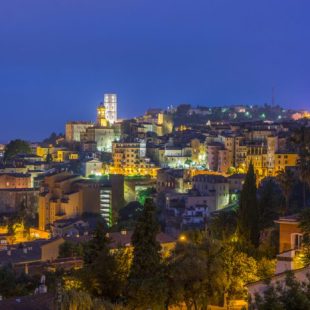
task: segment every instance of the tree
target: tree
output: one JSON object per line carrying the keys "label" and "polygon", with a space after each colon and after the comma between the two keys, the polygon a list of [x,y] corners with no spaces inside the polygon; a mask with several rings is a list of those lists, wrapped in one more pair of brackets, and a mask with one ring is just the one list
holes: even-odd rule
{"label": "tree", "polygon": [[137,201],[130,201],[125,207],[120,209],[119,212],[118,220],[120,224],[124,223],[131,224],[136,222],[140,215],[143,209],[143,205],[142,205]]}
{"label": "tree", "polygon": [[6,161],[11,159],[18,154],[30,154],[31,152],[31,148],[28,142],[24,141],[25,140],[15,139],[17,140],[12,140],[6,145],[4,155],[4,160]]}
{"label": "tree", "polygon": [[254,167],[251,161],[240,196],[240,205],[238,211],[238,233],[240,238],[245,242],[250,242],[253,246],[257,247],[259,244],[259,226],[258,222],[259,216],[259,212],[256,193],[257,192],[256,183],[256,177],[254,171]]}
{"label": "tree", "polygon": [[274,226],[274,220],[277,219],[281,212],[281,201],[282,199],[281,192],[277,183],[271,178],[263,180],[257,192],[258,194],[259,218],[259,226],[260,230]]}
{"label": "tree", "polygon": [[294,173],[290,170],[282,170],[277,176],[277,181],[281,189],[282,193],[285,198],[285,206],[284,213],[287,213],[289,209],[289,202],[292,192],[295,181],[295,177]]}
{"label": "tree", "polygon": [[298,165],[299,175],[301,182],[303,182],[303,206],[305,209],[306,205],[306,194],[307,186],[310,187],[310,127],[301,127],[293,133],[291,140],[295,146],[298,151],[299,155]]}
{"label": "tree", "polygon": [[85,247],[84,262],[86,267],[81,270],[79,275],[84,283],[84,287],[88,289],[94,296],[102,297],[108,300],[115,301],[119,298],[123,290],[117,269],[118,270],[117,262],[110,250],[109,245],[110,240],[107,236],[105,227],[103,224],[99,223],[95,231],[93,239]]}
{"label": "tree", "polygon": [[65,241],[64,243],[60,245],[59,250],[59,257],[63,258],[66,257],[79,257],[83,256],[83,245],[80,243],[74,243],[69,241]]}
{"label": "tree", "polygon": [[245,299],[247,294],[245,287],[245,284],[259,280],[258,271],[258,264],[256,260],[252,257],[251,257],[237,249],[233,242],[225,242],[222,249],[223,269],[226,275],[224,283],[225,283],[225,292],[227,295],[228,299]]}
{"label": "tree", "polygon": [[37,284],[37,280],[33,276],[32,278],[27,275],[23,273],[18,275],[15,274],[11,266],[2,266],[0,269],[0,295],[6,298],[17,296],[23,296],[29,294],[34,291]]}
{"label": "tree", "polygon": [[42,143],[42,144],[47,146],[51,145],[55,145],[57,144],[57,140],[64,137],[63,134],[60,133],[58,134],[54,132],[52,132],[49,137],[43,140]]}
{"label": "tree", "polygon": [[53,158],[51,154],[50,153],[49,149],[48,148],[48,153],[46,157],[46,163],[51,163],[53,160]]}
{"label": "tree", "polygon": [[156,192],[155,188],[145,188],[147,189],[143,189],[139,191],[138,190],[137,197],[137,201],[142,205],[144,205],[146,200],[147,199],[152,197],[150,196]]}
{"label": "tree", "polygon": [[147,199],[145,203],[143,211],[136,224],[132,237],[132,244],[134,248],[133,253],[133,259],[128,281],[129,281],[128,292],[129,304],[136,309],[157,308],[163,307],[165,300],[165,290],[163,270],[161,263],[161,247],[156,238],[159,231],[159,226],[156,220],[155,213],[155,207],[151,199]]}
{"label": "tree", "polygon": [[310,292],[309,277],[305,282],[301,282],[297,280],[294,276],[292,272],[288,272],[284,283],[278,283],[275,285],[269,285],[264,292],[262,296],[256,294],[255,301],[252,302],[251,309],[268,310],[291,310],[310,309]]}
{"label": "tree", "polygon": [[10,297],[15,294],[14,293],[16,286],[16,282],[14,274],[12,269],[8,267],[2,267],[0,270],[0,295],[4,296],[5,297]]}
{"label": "tree", "polygon": [[307,208],[302,211],[299,217],[300,221],[300,222],[299,226],[303,233],[303,237],[302,241],[303,245],[302,250],[302,262],[306,265],[310,264],[310,209]]}
{"label": "tree", "polygon": [[211,236],[216,239],[223,240],[227,240],[233,237],[236,232],[237,226],[237,215],[235,211],[221,211],[214,215],[213,215],[209,223],[208,224],[208,228],[211,233]]}
{"label": "tree", "polygon": [[93,308],[93,303],[92,298],[87,292],[74,290],[68,290],[70,291],[65,291],[62,298],[61,309],[64,310],[75,310],[79,309],[88,310],[92,310]]}
{"label": "tree", "polygon": [[168,261],[167,271],[168,285],[168,300],[170,305],[178,305],[185,302],[187,309],[206,309],[208,304],[219,304],[223,303],[225,277],[222,251],[223,249],[220,242],[211,239],[200,233],[192,235],[188,235],[185,239],[178,242],[175,249]]}

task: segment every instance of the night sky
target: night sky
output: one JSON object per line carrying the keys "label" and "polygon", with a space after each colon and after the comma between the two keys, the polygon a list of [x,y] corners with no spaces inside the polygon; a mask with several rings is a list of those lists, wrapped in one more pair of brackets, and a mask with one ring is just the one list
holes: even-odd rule
{"label": "night sky", "polygon": [[196,105],[261,104],[271,101],[272,86],[275,86],[276,102],[287,107],[310,108],[310,0],[305,0],[91,0],[0,0],[0,142],[14,138],[41,139],[49,135],[52,131],[63,132],[65,122],[69,120],[94,120],[97,106],[105,92],[116,92],[119,97],[119,117],[128,117],[143,113],[148,107],[165,107],[171,104],[189,103]]}

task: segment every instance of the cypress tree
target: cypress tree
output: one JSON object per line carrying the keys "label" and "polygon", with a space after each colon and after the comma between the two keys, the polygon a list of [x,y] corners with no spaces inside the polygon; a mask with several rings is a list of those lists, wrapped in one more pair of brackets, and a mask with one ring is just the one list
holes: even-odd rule
{"label": "cypress tree", "polygon": [[238,212],[238,228],[240,239],[246,242],[249,242],[256,247],[259,245],[259,209],[258,205],[256,191],[257,193],[256,181],[256,177],[253,165],[251,161],[240,196],[240,204]]}
{"label": "cypress tree", "polygon": [[129,304],[136,309],[144,309],[148,308],[155,309],[159,309],[163,307],[165,297],[164,296],[165,289],[163,271],[161,263],[161,247],[156,238],[159,231],[159,226],[156,220],[155,213],[155,208],[152,199],[148,198],[145,203],[144,207],[135,227],[132,238],[132,244],[134,248],[133,253],[133,259],[129,277],[129,291],[128,289]]}

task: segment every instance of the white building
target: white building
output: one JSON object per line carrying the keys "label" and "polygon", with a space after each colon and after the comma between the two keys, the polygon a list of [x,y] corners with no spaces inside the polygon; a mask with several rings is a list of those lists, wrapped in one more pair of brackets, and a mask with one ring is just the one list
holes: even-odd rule
{"label": "white building", "polygon": [[212,206],[208,204],[210,208],[209,211],[212,212],[221,209],[225,207],[229,204],[229,184],[226,178],[222,176],[218,175],[198,175],[193,177],[193,189],[197,190],[201,196],[211,197],[209,199],[213,200]]}
{"label": "white building", "polygon": [[102,169],[103,165],[102,162],[97,159],[92,159],[83,163],[83,172],[85,177],[89,177],[91,175],[101,175],[102,173]]}
{"label": "white building", "polygon": [[115,123],[117,120],[117,95],[115,94],[105,94],[104,97],[104,105],[106,109],[106,118],[111,125]]}

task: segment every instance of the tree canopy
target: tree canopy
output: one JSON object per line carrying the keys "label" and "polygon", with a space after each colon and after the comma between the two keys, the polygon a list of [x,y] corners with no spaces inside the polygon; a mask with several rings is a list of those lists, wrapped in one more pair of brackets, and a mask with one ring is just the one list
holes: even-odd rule
{"label": "tree canopy", "polygon": [[239,237],[245,242],[250,242],[253,246],[257,247],[259,244],[259,225],[258,221],[259,217],[259,209],[258,207],[257,196],[256,177],[253,164],[251,162],[248,169],[241,193],[240,198],[240,204],[238,212],[238,227]]}
{"label": "tree canopy", "polygon": [[9,160],[11,159],[18,154],[30,154],[31,152],[31,148],[29,143],[25,141],[20,139],[15,139],[17,140],[12,140],[6,145],[4,155],[4,160]]}

